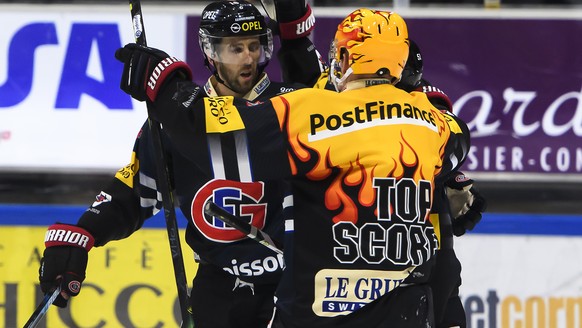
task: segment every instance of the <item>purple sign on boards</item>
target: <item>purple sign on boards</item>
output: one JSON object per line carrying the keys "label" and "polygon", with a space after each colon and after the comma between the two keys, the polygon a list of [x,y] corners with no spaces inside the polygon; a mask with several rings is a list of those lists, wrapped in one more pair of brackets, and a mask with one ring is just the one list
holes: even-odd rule
{"label": "purple sign on boards", "polygon": [[463,167],[468,171],[520,173],[582,173],[582,57],[576,54],[582,53],[582,39],[573,36],[582,32],[582,20],[450,19],[412,19],[409,24],[411,37],[418,41],[424,56],[426,78],[446,91],[454,103],[454,110],[470,127],[472,134],[472,150]]}
{"label": "purple sign on boards", "polygon": [[[446,92],[454,103],[454,112],[468,124],[472,134],[472,148],[462,170],[469,172],[492,173],[491,177],[503,176],[517,179],[525,173],[535,178],[557,173],[563,178],[564,174],[571,176],[582,177],[582,55],[582,20],[566,19],[528,19],[506,18],[500,19],[478,18],[459,19],[451,18],[406,18],[410,37],[419,44],[424,60],[424,77],[432,83]],[[210,73],[204,66],[197,40],[198,17],[188,17],[188,37],[187,60],[193,67],[196,82],[203,83]],[[340,18],[324,17],[318,18],[313,40],[322,55],[327,56],[328,48]],[[266,70],[274,81],[280,79],[277,59],[273,58]]]}

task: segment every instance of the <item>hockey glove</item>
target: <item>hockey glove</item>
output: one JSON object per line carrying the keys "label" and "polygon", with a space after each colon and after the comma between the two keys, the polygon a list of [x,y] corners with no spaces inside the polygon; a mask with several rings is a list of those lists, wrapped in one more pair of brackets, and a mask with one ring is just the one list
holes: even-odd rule
{"label": "hockey glove", "polygon": [[272,21],[270,27],[274,32],[275,34],[279,34],[280,38],[284,40],[289,40],[301,38],[309,35],[313,29],[315,24],[315,18],[309,5],[305,0],[261,0],[263,7]]}
{"label": "hockey glove", "polygon": [[[85,275],[88,259],[88,251],[93,247],[94,239],[90,233],[83,229],[77,226],[57,223],[49,227],[45,237],[45,248],[39,271],[39,278],[41,290],[45,293],[52,292],[59,284],[61,287],[61,293],[53,303],[59,307],[66,307],[68,302],[68,298],[79,294]],[[62,297],[65,293],[70,297]]]}
{"label": "hockey glove", "polygon": [[453,219],[453,233],[457,236],[461,236],[468,230],[472,230],[482,217],[482,213],[486,210],[486,201],[473,185],[474,181],[465,176],[462,172],[455,172],[452,178],[445,183],[447,195],[451,211],[451,216]]}
{"label": "hockey glove", "polygon": [[451,212],[451,216],[453,219],[458,217],[468,211],[470,205],[473,201],[473,196],[470,190],[474,182],[474,181],[466,176],[462,172],[458,171],[454,172],[453,176],[445,182],[447,196],[449,203]]}
{"label": "hockey glove", "polygon": [[121,80],[120,88],[125,92],[140,101],[150,100],[154,102],[165,80],[174,73],[183,74],[183,77],[188,80],[192,80],[192,73],[190,67],[184,62],[177,59],[158,49],[142,46],[131,42],[124,47],[117,50],[115,54],[116,59],[124,63],[124,67]]}
{"label": "hockey glove", "polygon": [[442,111],[447,111],[452,113],[453,109],[452,103],[449,97],[440,89],[431,85],[423,85],[422,88],[422,92],[424,92],[431,103],[438,109]]}
{"label": "hockey glove", "polygon": [[460,236],[464,234],[467,230],[471,231],[480,221],[482,217],[482,214],[486,209],[487,204],[486,201],[477,190],[476,188],[472,187],[469,191],[473,196],[473,201],[469,208],[467,212],[453,220],[453,232],[455,236]]}

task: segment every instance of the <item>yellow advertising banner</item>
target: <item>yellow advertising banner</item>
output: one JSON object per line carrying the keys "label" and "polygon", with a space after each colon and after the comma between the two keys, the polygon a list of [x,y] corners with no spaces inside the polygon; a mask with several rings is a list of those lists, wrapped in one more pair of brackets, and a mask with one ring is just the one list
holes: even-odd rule
{"label": "yellow advertising banner", "polygon": [[[166,228],[143,228],[125,240],[110,242],[107,246],[94,248],[90,251],[86,279],[78,296],[70,300],[67,308],[62,309],[52,306],[47,313],[46,320],[40,323],[38,327],[141,327],[178,327],[180,319],[180,309],[177,299],[177,290]],[[0,327],[13,328],[22,327],[44,296],[38,285],[38,270],[44,246],[44,235],[47,227],[19,226],[0,226]],[[184,230],[180,230],[181,242],[189,288],[197,267],[193,259],[192,251],[183,240]]]}

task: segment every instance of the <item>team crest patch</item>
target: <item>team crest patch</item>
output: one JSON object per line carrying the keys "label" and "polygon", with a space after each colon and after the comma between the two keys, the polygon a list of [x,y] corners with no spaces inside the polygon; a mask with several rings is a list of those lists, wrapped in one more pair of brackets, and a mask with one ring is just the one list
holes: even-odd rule
{"label": "team crest patch", "polygon": [[242,182],[216,179],[210,181],[198,190],[191,204],[191,212],[192,222],[199,232],[209,240],[219,243],[229,243],[238,241],[247,238],[245,234],[226,224],[219,218],[206,214],[204,211],[205,204],[210,200],[230,213],[237,216],[242,220],[262,230],[266,224],[267,208],[267,204],[262,200],[265,195],[264,183],[260,182]]}
{"label": "team crest patch", "polygon": [[99,195],[96,196],[96,200],[95,201],[92,205],[92,207],[96,207],[102,204],[103,203],[110,202],[112,198],[111,195],[108,194],[102,191],[101,191]]}

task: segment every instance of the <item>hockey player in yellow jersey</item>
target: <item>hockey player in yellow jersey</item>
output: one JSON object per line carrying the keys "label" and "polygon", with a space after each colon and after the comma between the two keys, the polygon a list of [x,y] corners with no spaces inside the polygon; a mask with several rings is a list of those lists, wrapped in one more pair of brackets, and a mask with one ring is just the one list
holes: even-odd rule
{"label": "hockey player in yellow jersey", "polygon": [[[136,99],[147,99],[151,105],[153,118],[161,122],[180,153],[203,167],[209,152],[237,152],[247,155],[253,180],[263,181],[289,179],[292,188],[294,216],[286,219],[284,245],[285,269],[276,294],[276,314],[272,323],[273,328],[346,327],[434,327],[430,288],[423,284],[406,285],[402,283],[417,267],[433,258],[438,243],[429,217],[435,185],[441,183],[464,162],[469,146],[469,134],[465,124],[449,113],[440,113],[421,92],[408,93],[393,86],[400,79],[408,54],[409,40],[405,21],[395,13],[358,8],[347,16],[338,26],[330,51],[331,77],[339,92],[317,89],[303,89],[272,98],[268,101],[251,103],[232,97],[205,98],[202,93],[180,74],[184,67],[162,51],[130,45],[118,50],[116,56],[133,75],[122,75],[122,88]],[[233,135],[237,141],[209,151],[206,140],[209,135]]]}

